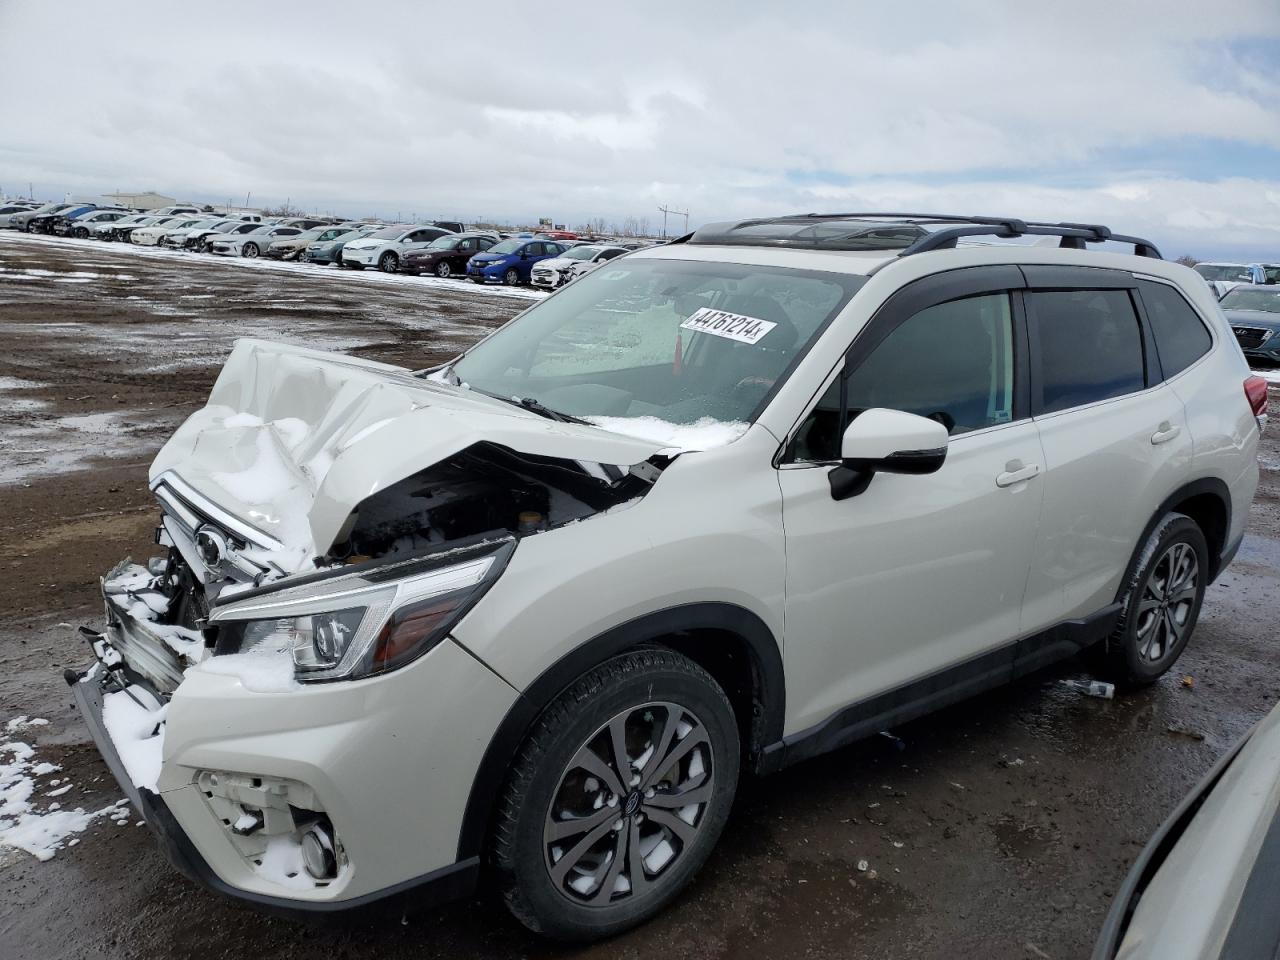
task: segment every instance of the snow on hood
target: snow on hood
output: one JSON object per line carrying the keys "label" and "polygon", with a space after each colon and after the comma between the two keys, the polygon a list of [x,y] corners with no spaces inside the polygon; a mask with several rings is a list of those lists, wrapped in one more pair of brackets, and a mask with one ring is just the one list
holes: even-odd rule
{"label": "snow on hood", "polygon": [[327,551],[350,512],[369,496],[482,440],[529,454],[587,462],[632,465],[672,444],[640,435],[627,436],[590,426],[549,420],[515,406],[463,389],[423,379],[400,367],[281,344],[245,339],[237,342],[204,407],[183,423],[159,452],[149,471],[153,487],[170,472],[224,509],[286,546],[268,558],[287,574],[306,568],[314,557]]}

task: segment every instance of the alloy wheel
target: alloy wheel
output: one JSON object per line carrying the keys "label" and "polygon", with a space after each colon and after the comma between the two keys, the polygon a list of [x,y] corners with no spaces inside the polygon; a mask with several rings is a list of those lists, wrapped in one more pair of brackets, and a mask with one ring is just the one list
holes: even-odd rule
{"label": "alloy wheel", "polygon": [[1189,626],[1199,588],[1199,565],[1195,551],[1188,543],[1178,542],[1171,545],[1155,563],[1147,579],[1137,610],[1136,634],[1139,656],[1150,663],[1158,661],[1179,644]]}
{"label": "alloy wheel", "polygon": [[705,726],[691,710],[670,702],[651,702],[619,712],[586,741],[563,771],[546,815],[543,834],[544,863],[554,887],[567,899],[590,906],[606,906],[655,888],[692,844],[704,820],[715,786],[711,742]]}
{"label": "alloy wheel", "polygon": [[510,268],[505,272],[504,279],[505,283],[509,285],[516,285],[520,279],[517,270],[514,268]]}
{"label": "alloy wheel", "polygon": [[441,278],[448,278],[451,274],[451,269],[449,263],[446,261],[440,261],[435,268],[436,275]]}

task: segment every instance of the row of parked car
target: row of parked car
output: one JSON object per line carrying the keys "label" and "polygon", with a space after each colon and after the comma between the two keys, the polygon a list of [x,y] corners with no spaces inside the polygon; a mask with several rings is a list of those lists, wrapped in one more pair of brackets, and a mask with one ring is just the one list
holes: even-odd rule
{"label": "row of parked car", "polygon": [[179,204],[143,213],[88,203],[52,203],[36,206],[23,201],[0,207],[0,226],[30,232],[161,247],[217,255],[302,261],[357,270],[376,269],[384,272],[466,278],[478,283],[525,284],[552,290],[648,242],[605,238],[582,239],[568,233],[507,235],[489,231],[467,230],[461,222],[447,221],[413,224],[391,224],[310,217],[268,219],[256,215],[222,216]]}

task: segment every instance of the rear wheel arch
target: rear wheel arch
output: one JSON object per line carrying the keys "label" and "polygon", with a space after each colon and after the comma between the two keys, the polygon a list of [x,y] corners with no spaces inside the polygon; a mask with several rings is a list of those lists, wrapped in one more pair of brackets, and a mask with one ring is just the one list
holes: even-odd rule
{"label": "rear wheel arch", "polygon": [[707,671],[723,689],[734,709],[743,746],[745,768],[751,768],[765,746],[781,739],[785,706],[784,674],[780,649],[771,630],[758,616],[744,608],[728,603],[711,602],[686,605],[649,614],[615,627],[576,648],[539,675],[517,699],[493,735],[473,781],[461,825],[457,855],[460,860],[485,854],[497,800],[511,765],[538,717],[558,696],[585,673],[620,653],[648,646],[663,646],[683,654]]}
{"label": "rear wheel arch", "polygon": [[1143,550],[1152,534],[1164,518],[1171,512],[1184,514],[1194,520],[1204,534],[1209,551],[1210,583],[1221,572],[1222,562],[1231,523],[1231,496],[1227,484],[1219,478],[1203,478],[1191,482],[1177,489],[1164,500],[1146,523],[1135,545],[1119,589],[1123,592],[1141,559]]}

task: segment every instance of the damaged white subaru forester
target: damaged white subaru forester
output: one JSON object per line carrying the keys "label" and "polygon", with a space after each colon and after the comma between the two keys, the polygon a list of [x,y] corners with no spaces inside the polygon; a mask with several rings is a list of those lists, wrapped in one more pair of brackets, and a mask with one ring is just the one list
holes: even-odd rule
{"label": "damaged white subaru forester", "polygon": [[[348,908],[400,893],[419,904],[467,894],[486,878],[528,927],[567,940],[609,936],[652,915],[680,893],[716,845],[743,773],[769,773],[1087,649],[1098,670],[1129,684],[1152,682],[1170,668],[1191,637],[1206,587],[1234,557],[1259,476],[1255,453],[1266,412],[1266,383],[1251,375],[1219,307],[1198,275],[1162,260],[1151,243],[1089,225],[914,215],[848,214],[724,223],[616,260],[538,304],[444,367],[420,372],[256,340],[237,343],[208,400],[158,453],[149,479],[162,511],[155,559],[121,564],[104,579],[106,629],[85,629],[97,662],[67,678],[106,762],[180,870],[218,891],[261,904],[310,912]],[[1109,239],[1134,252],[1088,251]],[[983,235],[1038,242],[967,243]]]}

